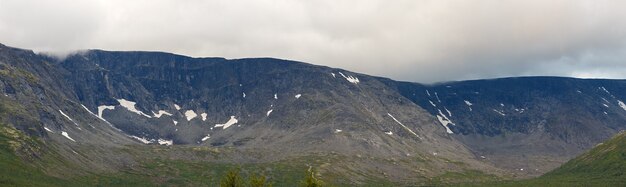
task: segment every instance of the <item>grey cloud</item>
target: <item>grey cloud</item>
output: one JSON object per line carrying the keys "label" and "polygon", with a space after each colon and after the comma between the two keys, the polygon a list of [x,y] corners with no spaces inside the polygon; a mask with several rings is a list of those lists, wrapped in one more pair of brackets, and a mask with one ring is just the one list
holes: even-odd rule
{"label": "grey cloud", "polygon": [[43,51],[64,52],[88,48],[98,48],[110,50],[159,50],[195,56],[220,56],[230,58],[253,57],[277,57],[342,68],[360,72],[403,80],[429,82],[509,76],[538,75],[621,78],[626,78],[626,10],[626,2],[605,0],[587,1],[580,0],[526,1],[492,0],[466,1],[441,0],[433,1],[395,0],[342,1],[330,0],[309,1],[285,0],[220,0],[202,1],[138,0],[134,1],[112,0],[68,1],[0,0],[0,43]]}

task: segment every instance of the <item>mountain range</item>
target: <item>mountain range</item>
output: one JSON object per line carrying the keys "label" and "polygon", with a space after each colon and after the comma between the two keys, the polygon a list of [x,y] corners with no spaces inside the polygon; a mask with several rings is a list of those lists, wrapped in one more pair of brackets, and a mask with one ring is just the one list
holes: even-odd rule
{"label": "mountain range", "polygon": [[423,84],[372,76],[341,69],[271,58],[228,59],[222,58],[196,58],[160,52],[85,50],[60,58],[0,44],[0,121],[2,128],[3,162],[16,162],[6,166],[0,184],[40,186],[33,181],[7,175],[9,168],[36,173],[51,186],[167,184],[172,185],[215,185],[219,175],[229,168],[238,167],[249,173],[261,172],[279,186],[292,186],[307,169],[316,169],[321,179],[337,185],[430,185],[522,179],[543,175],[613,136],[626,127],[626,80],[584,79],[557,77],[521,77]]}

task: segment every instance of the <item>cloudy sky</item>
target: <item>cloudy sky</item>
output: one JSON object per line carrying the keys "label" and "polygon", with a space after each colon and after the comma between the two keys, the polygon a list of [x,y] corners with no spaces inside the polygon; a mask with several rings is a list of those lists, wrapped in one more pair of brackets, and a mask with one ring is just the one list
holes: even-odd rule
{"label": "cloudy sky", "polygon": [[427,83],[442,81],[517,76],[544,75],[607,78],[626,78],[626,1],[610,0],[521,0],[517,1],[501,0],[392,0],[205,0],[79,0],[0,0],[0,44],[48,52],[63,53],[80,49],[137,50],[165,51],[198,57],[215,56],[230,58],[257,57],[272,57],[302,61],[397,79]]}

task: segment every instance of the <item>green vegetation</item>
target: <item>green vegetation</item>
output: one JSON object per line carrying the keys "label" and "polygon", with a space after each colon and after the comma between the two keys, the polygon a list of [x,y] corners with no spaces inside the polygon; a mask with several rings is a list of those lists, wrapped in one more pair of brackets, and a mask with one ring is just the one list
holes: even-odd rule
{"label": "green vegetation", "polygon": [[252,174],[249,179],[250,187],[270,187],[272,186],[271,183],[267,182],[266,176],[260,175]]}
{"label": "green vegetation", "polygon": [[40,169],[25,163],[23,159],[17,156],[15,152],[22,152],[30,148],[27,147],[37,142],[24,135],[19,131],[8,127],[4,124],[0,124],[0,186],[59,186],[63,183],[61,180],[44,174]]}
{"label": "green vegetation", "polygon": [[315,172],[310,169],[308,170],[307,170],[304,181],[302,181],[302,186],[307,187],[319,187],[323,186],[323,181],[319,179],[315,176],[316,174]]}
{"label": "green vegetation", "polygon": [[[255,187],[272,186],[304,186],[309,187],[326,186],[317,172],[309,170],[307,164],[316,158],[290,160],[271,163],[254,163],[237,165],[226,163],[151,158],[141,162],[137,167],[132,167],[109,173],[96,173],[85,171],[79,171],[65,177],[55,177],[46,173],[46,167],[50,166],[70,169],[75,168],[56,153],[46,148],[46,144],[30,137],[4,123],[0,127],[0,186],[251,186]],[[498,177],[473,170],[468,170],[460,172],[447,172],[418,185],[453,186],[618,186],[626,183],[625,173],[626,169],[626,133],[621,133],[614,138],[573,160],[559,168],[539,178],[519,181],[499,181]],[[394,186],[388,181],[382,181],[375,179],[365,182],[362,186]],[[201,150],[196,149],[191,150],[210,153],[219,152],[213,149]],[[82,175],[75,175],[80,172],[86,172]]]}
{"label": "green vegetation", "polygon": [[222,179],[220,183],[220,187],[244,187],[244,182],[242,177],[240,176],[238,168],[237,170],[231,170],[226,173]]}
{"label": "green vegetation", "polygon": [[247,185],[244,181],[243,177],[241,176],[240,169],[234,169],[229,171],[222,177],[220,184],[220,187],[242,187],[246,186],[251,187],[271,187],[272,185],[268,182],[267,181],[266,177],[262,175],[253,174],[249,176]]}
{"label": "green vegetation", "polygon": [[30,72],[19,68],[5,65],[3,65],[4,67],[0,69],[0,76],[3,77],[14,79],[22,78],[32,84],[39,82],[39,78]]}
{"label": "green vegetation", "polygon": [[589,186],[621,185],[626,184],[626,132],[622,132],[611,139],[601,144],[584,154],[570,161],[558,168],[536,179],[530,181],[548,182],[552,184],[557,183],[561,183],[565,185],[573,184]]}
{"label": "green vegetation", "polygon": [[479,183],[487,181],[497,181],[501,179],[494,175],[485,174],[484,172],[475,170],[466,170],[461,172],[447,172],[434,178],[430,182],[430,184],[438,186],[451,185],[462,183]]}
{"label": "green vegetation", "polygon": [[480,184],[472,184],[475,186],[565,186],[623,186],[626,182],[626,132],[621,132],[609,140],[595,147],[591,150],[576,158],[571,160],[560,167],[540,177],[532,179],[517,181],[512,181],[492,182]]}
{"label": "green vegetation", "polygon": [[[300,172],[307,169],[305,164],[293,161],[257,164],[247,164],[237,165],[225,163],[199,162],[165,159],[151,159],[141,162],[139,166],[122,169],[118,172],[98,173],[83,170],[70,164],[55,152],[46,151],[44,143],[32,138],[3,123],[0,127],[0,186],[217,186],[226,184],[233,180],[234,184],[225,186],[272,186],[269,181],[278,186],[291,186],[299,184],[306,176]],[[55,171],[67,172],[69,176],[55,177],[44,172],[47,168],[63,168]],[[244,178],[248,178],[248,183],[244,182]],[[231,168],[240,168],[235,171]]]}

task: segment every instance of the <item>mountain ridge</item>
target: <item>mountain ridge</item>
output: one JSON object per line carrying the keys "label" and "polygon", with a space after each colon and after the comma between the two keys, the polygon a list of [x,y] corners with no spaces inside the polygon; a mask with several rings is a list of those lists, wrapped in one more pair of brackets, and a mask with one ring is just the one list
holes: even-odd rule
{"label": "mountain ridge", "polygon": [[[72,54],[61,60],[18,49],[0,48],[0,68],[2,72],[0,89],[10,103],[34,103],[29,111],[37,111],[33,123],[26,124],[14,119],[1,119],[27,134],[51,141],[67,150],[70,158],[77,147],[96,145],[100,147],[152,144],[244,150],[251,151],[230,161],[264,162],[311,154],[336,154],[359,160],[366,158],[362,163],[336,161],[337,166],[323,170],[329,174],[352,167],[352,178],[360,173],[379,177],[383,172],[389,181],[412,181],[413,176],[435,177],[449,171],[460,172],[475,170],[504,177],[524,178],[545,173],[625,128],[626,112],[622,100],[626,100],[626,81],[547,77],[504,78],[427,84],[411,83],[300,62],[270,58],[227,59],[223,58],[197,58],[161,52],[117,52],[95,50]],[[110,161],[121,167],[125,165],[115,155],[110,155]],[[362,179],[355,179],[348,184],[359,184]],[[190,156],[179,156],[184,159],[197,160]],[[398,167],[397,162],[407,163]]]}

